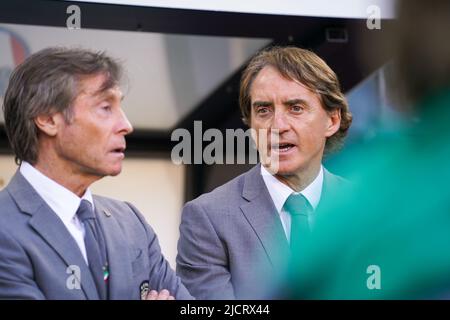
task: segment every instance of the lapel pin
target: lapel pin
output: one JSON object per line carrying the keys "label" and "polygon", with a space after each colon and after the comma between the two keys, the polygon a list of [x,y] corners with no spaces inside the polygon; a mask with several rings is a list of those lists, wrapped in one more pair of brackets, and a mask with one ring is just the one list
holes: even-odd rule
{"label": "lapel pin", "polygon": [[103,209],[103,213],[104,213],[106,217],[111,217],[111,213],[105,209]]}

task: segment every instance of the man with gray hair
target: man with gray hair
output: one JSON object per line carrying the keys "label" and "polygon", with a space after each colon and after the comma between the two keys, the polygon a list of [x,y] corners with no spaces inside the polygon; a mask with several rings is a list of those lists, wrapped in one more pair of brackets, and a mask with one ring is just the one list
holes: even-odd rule
{"label": "man with gray hair", "polygon": [[190,295],[162,255],[155,233],[135,207],[128,203],[93,195],[88,186],[105,176],[117,176],[121,171],[126,146],[125,136],[133,130],[121,107],[122,93],[118,84],[122,71],[118,63],[103,53],[79,49],[47,48],[32,55],[12,73],[5,95],[3,107],[7,134],[19,168],[6,188],[0,192],[0,298],[21,299],[191,299]]}

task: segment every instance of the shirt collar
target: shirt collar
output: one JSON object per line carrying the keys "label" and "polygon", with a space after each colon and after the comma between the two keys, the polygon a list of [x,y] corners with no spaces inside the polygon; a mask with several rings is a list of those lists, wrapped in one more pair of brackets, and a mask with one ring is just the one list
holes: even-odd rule
{"label": "shirt collar", "polygon": [[63,222],[65,224],[69,223],[74,217],[82,199],[88,200],[94,208],[92,194],[89,188],[86,191],[82,198],[80,198],[75,194],[66,188],[62,186],[42,173],[27,162],[23,161],[20,167],[20,172],[42,198],[59,217]]}
{"label": "shirt collar", "polygon": [[271,197],[274,204],[278,212],[280,213],[283,207],[286,200],[292,193],[297,194],[301,194],[307,199],[315,210],[320,200],[323,186],[323,166],[321,166],[319,172],[317,176],[305,189],[300,192],[296,192],[291,188],[285,184],[280,181],[274,176],[261,164],[261,174]]}

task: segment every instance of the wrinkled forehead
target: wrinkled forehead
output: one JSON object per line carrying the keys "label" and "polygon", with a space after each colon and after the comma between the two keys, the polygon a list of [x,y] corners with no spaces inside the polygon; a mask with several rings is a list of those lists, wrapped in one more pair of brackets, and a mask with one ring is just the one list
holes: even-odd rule
{"label": "wrinkled forehead", "polygon": [[286,101],[308,94],[318,95],[319,93],[317,90],[312,88],[298,79],[287,74],[283,74],[277,69],[271,66],[265,66],[256,76],[252,82],[250,87],[249,94],[251,101],[265,97],[277,95],[278,96],[285,96]]}
{"label": "wrinkled forehead", "polygon": [[118,82],[113,79],[106,74],[98,74],[89,76],[79,77],[78,82],[78,96],[82,96],[96,98],[101,98],[116,97],[122,100],[124,96],[118,83]]}

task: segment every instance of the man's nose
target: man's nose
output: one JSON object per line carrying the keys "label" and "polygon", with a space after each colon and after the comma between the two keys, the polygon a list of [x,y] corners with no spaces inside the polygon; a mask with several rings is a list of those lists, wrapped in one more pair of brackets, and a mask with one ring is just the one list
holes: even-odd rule
{"label": "man's nose", "polygon": [[119,132],[125,135],[127,135],[133,132],[133,128],[127,117],[123,111],[124,110],[120,110],[119,125]]}
{"label": "man's nose", "polygon": [[275,110],[272,123],[272,129],[277,129],[280,133],[289,129],[290,125],[289,126],[289,121],[286,116],[285,112],[281,110]]}

